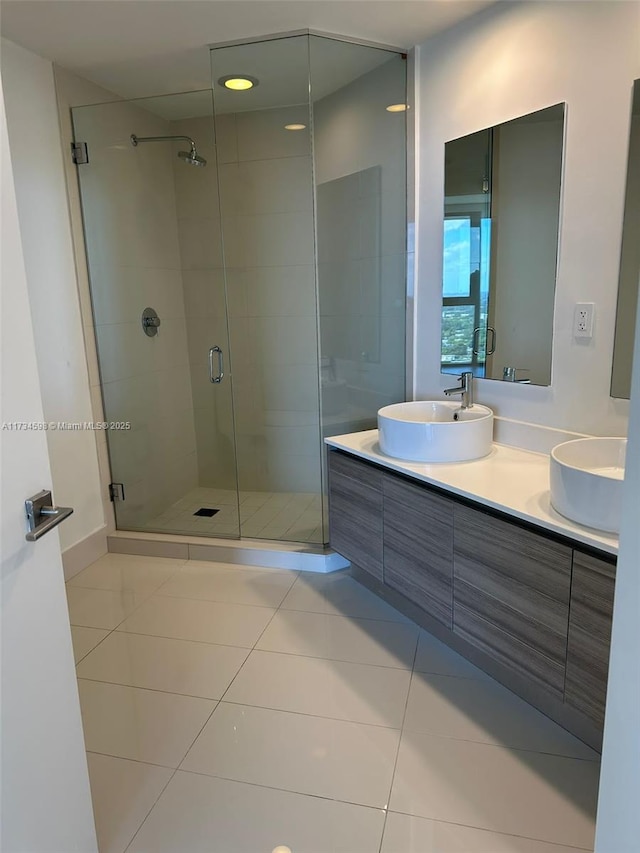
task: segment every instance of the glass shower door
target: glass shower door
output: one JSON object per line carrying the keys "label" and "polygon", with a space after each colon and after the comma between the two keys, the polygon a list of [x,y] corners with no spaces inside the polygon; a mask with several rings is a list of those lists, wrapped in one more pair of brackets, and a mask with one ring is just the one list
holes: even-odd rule
{"label": "glass shower door", "polygon": [[211,55],[225,266],[230,308],[230,330],[234,369],[234,387],[243,537],[295,541],[315,545],[323,542],[321,461],[324,451],[320,435],[318,328],[316,304],[312,144],[309,97],[309,51],[308,36],[294,36],[212,49]]}
{"label": "glass shower door", "polygon": [[73,111],[75,140],[87,144],[88,162],[78,167],[100,379],[112,480],[116,485],[115,518],[118,529],[239,538],[240,528],[225,281],[223,264],[211,91],[77,107]]}

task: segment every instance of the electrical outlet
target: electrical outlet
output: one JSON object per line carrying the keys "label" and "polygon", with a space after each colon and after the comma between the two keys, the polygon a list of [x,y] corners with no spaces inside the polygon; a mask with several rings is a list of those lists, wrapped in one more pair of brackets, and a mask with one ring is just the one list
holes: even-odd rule
{"label": "electrical outlet", "polygon": [[588,303],[576,303],[574,313],[574,320],[573,333],[575,338],[592,338],[593,334],[593,325],[595,309],[594,303]]}

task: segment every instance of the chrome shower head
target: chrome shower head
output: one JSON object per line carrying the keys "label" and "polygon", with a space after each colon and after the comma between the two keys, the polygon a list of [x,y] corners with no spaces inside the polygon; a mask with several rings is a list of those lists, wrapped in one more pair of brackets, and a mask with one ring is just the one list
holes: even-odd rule
{"label": "chrome shower head", "polygon": [[131,133],[130,140],[132,146],[136,147],[142,142],[159,142],[181,140],[185,140],[189,142],[191,146],[191,150],[187,152],[183,151],[179,152],[177,156],[186,163],[188,164],[202,167],[206,165],[207,161],[197,153],[196,146],[194,140],[187,136],[171,136],[149,137],[139,137]]}
{"label": "chrome shower head", "polygon": [[199,167],[205,166],[207,162],[205,158],[201,157],[197,152],[194,145],[190,152],[182,151],[178,152],[177,156],[187,164]]}

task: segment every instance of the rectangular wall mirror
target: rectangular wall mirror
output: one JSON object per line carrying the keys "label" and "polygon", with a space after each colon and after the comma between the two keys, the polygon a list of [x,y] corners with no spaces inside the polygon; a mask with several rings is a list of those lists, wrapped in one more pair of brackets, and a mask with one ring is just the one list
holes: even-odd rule
{"label": "rectangular wall mirror", "polygon": [[564,104],[559,104],[445,143],[445,187],[441,359],[441,371],[448,374],[471,370],[477,377],[542,385],[550,385],[554,302],[557,258],[564,129]]}
{"label": "rectangular wall mirror", "polygon": [[630,399],[631,374],[640,271],[640,82],[636,79],[633,91],[632,108],[622,242],[613,362],[612,370],[611,397]]}

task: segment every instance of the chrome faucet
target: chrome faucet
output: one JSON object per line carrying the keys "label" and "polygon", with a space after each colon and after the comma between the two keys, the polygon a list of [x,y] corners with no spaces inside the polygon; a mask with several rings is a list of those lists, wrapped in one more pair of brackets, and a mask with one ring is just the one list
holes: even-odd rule
{"label": "chrome faucet", "polygon": [[448,396],[457,395],[461,395],[461,408],[464,409],[472,407],[474,402],[473,397],[473,373],[469,371],[460,374],[459,379],[460,385],[444,390],[444,394]]}

